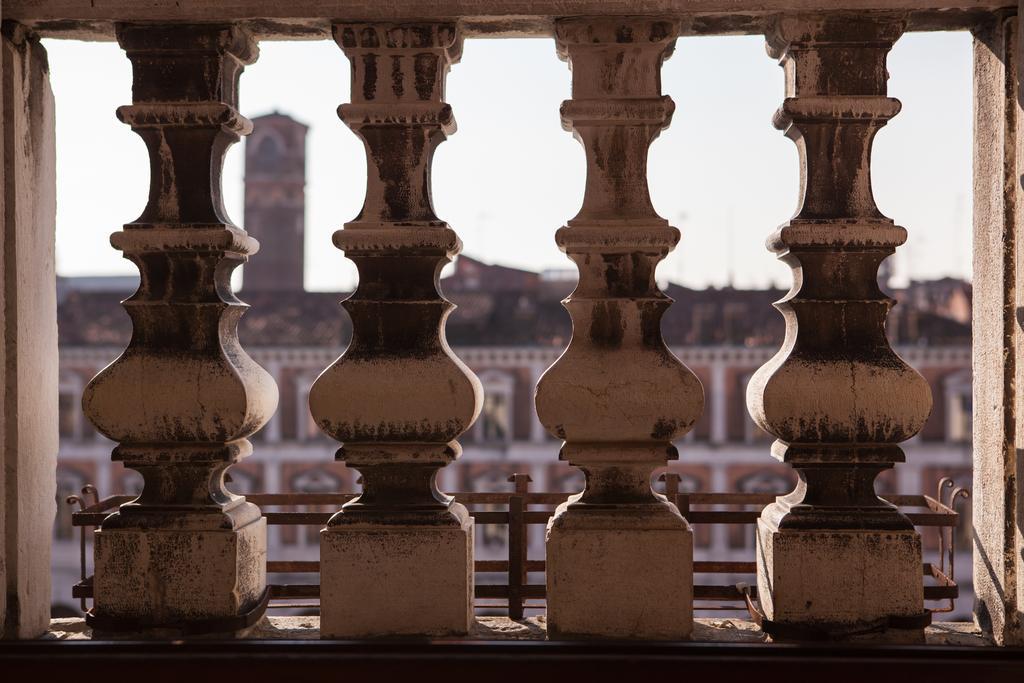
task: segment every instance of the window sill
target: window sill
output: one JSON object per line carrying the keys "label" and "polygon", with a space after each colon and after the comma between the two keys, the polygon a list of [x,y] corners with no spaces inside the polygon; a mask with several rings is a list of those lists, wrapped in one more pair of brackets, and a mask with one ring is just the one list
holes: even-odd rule
{"label": "window sill", "polygon": [[693,642],[558,642],[545,640],[543,621],[537,617],[515,623],[503,617],[480,617],[476,631],[466,639],[434,640],[319,641],[317,617],[271,617],[248,638],[228,641],[92,641],[82,619],[55,619],[50,633],[41,640],[0,643],[0,669],[9,680],[29,680],[42,674],[79,679],[84,673],[93,679],[144,680],[148,683],[243,679],[248,683],[296,683],[336,679],[340,676],[378,680],[512,681],[537,680],[606,680],[612,676],[684,675],[690,680],[746,680],[792,682],[796,673],[802,680],[827,680],[831,683],[878,683],[891,680],[947,680],[953,675],[993,683],[1021,680],[1024,651],[994,647],[969,623],[942,622],[928,629],[928,645],[898,646],[857,643],[769,644],[749,621],[734,619],[698,619]]}
{"label": "window sill", "polygon": [[[448,639],[453,642],[522,641],[547,641],[545,617],[530,617],[517,621],[501,616],[482,616],[477,618],[474,630],[467,638]],[[734,618],[696,618],[692,643],[722,643],[771,644],[752,621]],[[248,640],[319,640],[319,616],[267,616],[241,639]],[[983,635],[972,622],[936,622],[926,629],[926,646],[981,647],[993,646],[992,641]],[[77,618],[52,619],[50,631],[43,640],[91,640],[91,631],[83,619]],[[871,643],[868,639],[860,643]]]}

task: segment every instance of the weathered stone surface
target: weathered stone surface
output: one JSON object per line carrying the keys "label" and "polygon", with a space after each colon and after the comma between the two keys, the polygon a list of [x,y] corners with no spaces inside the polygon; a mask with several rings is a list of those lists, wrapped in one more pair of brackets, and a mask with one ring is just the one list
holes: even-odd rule
{"label": "weathered stone surface", "polygon": [[175,530],[108,529],[96,535],[94,598],[106,618],[137,619],[140,605],[147,605],[147,617],[155,624],[168,624],[215,619],[246,612],[261,599],[266,583],[266,521],[261,518],[234,530],[196,530],[185,533]]}
{"label": "weathered stone surface", "polygon": [[548,536],[546,576],[548,597],[547,604],[548,634],[553,639],[589,638],[677,640],[690,638],[693,628],[693,533],[682,519],[666,518],[663,523],[617,511],[601,519],[573,517],[559,510],[558,528]]}
{"label": "weathered stone surface", "polygon": [[402,21],[413,17],[421,21],[448,21],[460,16],[467,35],[524,36],[551,36],[554,21],[560,17],[612,15],[671,15],[685,20],[688,31],[701,34],[760,33],[771,14],[827,9],[866,12],[909,9],[915,28],[951,30],[970,27],[981,11],[999,9],[1011,4],[1003,0],[830,0],[827,4],[819,0],[673,0],[425,0],[295,0],[285,3],[274,0],[145,0],[5,0],[4,13],[48,35],[86,39],[112,39],[114,21],[174,21],[241,22],[264,38],[317,39],[329,36],[331,20],[362,21]]}
{"label": "weathered stone surface", "polygon": [[[321,430],[344,444],[336,457],[363,474],[363,493],[336,513],[321,536],[321,582],[325,596],[321,613],[332,634],[340,634],[344,622],[361,635],[465,633],[469,626],[466,605],[472,605],[472,543],[465,510],[436,488],[436,471],[462,454],[456,439],[472,425],[482,406],[482,388],[477,378],[452,352],[445,338],[444,323],[454,306],[439,293],[439,272],[462,248],[456,233],[435,215],[431,200],[430,169],[435,148],[456,130],[451,108],[443,100],[445,75],[461,53],[461,37],[451,23],[409,23],[405,24],[337,24],[334,38],[352,62],[352,102],[339,107],[339,116],[365,141],[369,168],[365,205],[357,217],[334,235],[334,242],[359,268],[359,288],[342,304],[352,318],[353,338],[345,353],[319,377],[310,392],[310,409]],[[351,586],[366,586],[361,599],[352,601]],[[431,543],[444,559],[429,560]],[[396,608],[416,604],[417,610]]]}
{"label": "weathered stone surface", "polygon": [[757,542],[758,564],[758,593],[762,608],[774,622],[817,625],[826,630],[838,624],[878,621],[892,616],[909,617],[920,615],[924,609],[921,570],[921,538],[915,531],[901,531],[866,533],[861,531],[780,531],[762,519],[758,524]]}
{"label": "weathered stone surface", "polygon": [[[257,243],[229,221],[223,206],[220,175],[225,153],[252,125],[237,112],[238,79],[244,65],[256,59],[256,45],[250,36],[229,25],[121,26],[117,35],[133,66],[133,104],[119,109],[118,116],[146,141],[152,162],[150,200],[140,217],[110,239],[140,269],[141,287],[124,304],[133,322],[133,339],[123,354],[90,382],[83,399],[83,410],[102,433],[119,443],[112,457],[143,474],[143,494],[107,518],[96,533],[96,616],[109,630],[116,622],[157,629],[179,622],[218,617],[225,620],[256,609],[264,592],[265,528],[259,508],[224,488],[226,468],[252,453],[249,437],[267,421],[276,407],[277,391],[273,379],[244,352],[237,339],[237,321],[246,308],[231,292],[230,273],[259,248]],[[191,585],[193,595],[171,595]]]}
{"label": "weathered stone surface", "polygon": [[473,521],[463,506],[452,506],[452,512],[462,518],[461,526],[387,525],[359,524],[326,527],[321,533],[321,637],[326,638],[361,638],[378,636],[425,635],[437,637],[468,634],[473,622]]}
{"label": "weathered stone surface", "polygon": [[[655,267],[677,243],[680,233],[655,213],[647,190],[647,148],[669,121],[675,104],[661,93],[660,67],[672,49],[679,27],[675,21],[644,18],[578,18],[561,20],[555,26],[559,52],[572,68],[572,99],[562,103],[562,123],[583,144],[587,158],[586,191],[580,213],[555,235],[558,243],[580,270],[579,286],[564,303],[573,320],[574,334],[568,349],[540,380],[536,397],[537,413],[548,432],[565,441],[559,456],[585,472],[586,490],[559,508],[549,525],[547,537],[549,618],[551,631],[561,636],[659,638],[684,636],[691,631],[689,608],[667,615],[664,590],[652,590],[655,580],[626,559],[631,551],[650,558],[651,544],[666,541],[655,571],[660,578],[672,575],[673,590],[689,596],[692,583],[692,539],[687,525],[673,505],[651,491],[651,472],[678,456],[673,442],[691,429],[703,409],[703,392],[698,378],[667,350],[661,335],[661,316],[671,303],[655,282]],[[627,540],[626,529],[635,534],[633,547]],[[592,564],[605,553],[607,561]]]}
{"label": "weathered stone surface", "polygon": [[1024,246],[1024,203],[1021,196],[1022,156],[1019,30],[1017,17],[998,17],[975,33],[975,109],[973,273],[974,277],[973,338],[974,413],[973,552],[976,620],[1001,645],[1024,645],[1024,558],[1020,528],[1024,525],[1020,488],[1024,431],[1020,427],[1024,414],[1024,336],[1021,331],[1022,283],[1020,271]]}
{"label": "weathered stone surface", "polygon": [[[786,342],[778,354],[755,374],[748,386],[747,405],[755,422],[777,438],[772,455],[796,468],[800,480],[795,490],[764,510],[760,524],[760,597],[767,617],[782,624],[839,628],[850,633],[879,619],[879,610],[890,609],[889,616],[902,616],[922,599],[919,543],[908,540],[886,558],[875,554],[885,539],[916,535],[909,520],[893,506],[876,497],[874,477],[905,458],[898,444],[919,432],[931,409],[928,383],[892,350],[885,335],[885,319],[894,302],[879,289],[878,267],[906,238],[906,231],[881,214],[871,194],[870,153],[874,134],[901,109],[898,101],[886,96],[886,55],[905,28],[905,16],[871,17],[838,14],[781,17],[768,35],[770,50],[786,71],[786,99],[775,116],[775,125],[798,145],[803,189],[797,214],[768,239],[768,247],[794,269],[794,288],[777,306],[786,321]],[[864,589],[821,593],[834,583],[828,577],[859,571],[864,578]],[[880,573],[862,573],[877,562]],[[815,538],[823,544],[815,553]]]}
{"label": "weathered stone surface", "polygon": [[57,343],[54,256],[55,205],[55,159],[54,106],[45,51],[37,40],[14,23],[3,24],[0,87],[3,163],[0,173],[0,208],[4,229],[0,250],[0,304],[3,308],[3,324],[0,329],[5,394],[0,405],[2,448],[0,459],[0,580],[4,583],[0,596],[0,633],[4,639],[33,638],[46,631],[50,614],[50,542],[55,511],[55,473],[58,444],[57,415]]}

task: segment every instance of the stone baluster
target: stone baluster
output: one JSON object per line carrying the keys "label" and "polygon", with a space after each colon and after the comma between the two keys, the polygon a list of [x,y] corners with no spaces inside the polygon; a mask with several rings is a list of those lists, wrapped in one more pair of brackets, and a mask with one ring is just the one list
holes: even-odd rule
{"label": "stone baluster", "polygon": [[586,190],[581,211],[556,233],[556,241],[579,268],[579,284],[565,303],[575,326],[570,346],[538,382],[536,401],[539,417],[549,432],[565,441],[559,457],[580,468],[586,476],[586,489],[559,507],[547,528],[547,573],[548,631],[552,637],[673,639],[689,637],[692,627],[692,531],[674,506],[651,489],[652,471],[678,456],[673,443],[691,429],[703,410],[703,392],[698,379],[667,348],[660,333],[661,318],[672,301],[656,286],[655,267],[677,243],[680,233],[655,213],[649,198],[646,175],[648,147],[668,123],[675,106],[670,98],[661,94],[660,67],[673,48],[679,25],[670,19],[628,18],[567,18],[556,23],[557,48],[572,70],[572,98],[561,106],[563,125],[583,143],[587,160]]}
{"label": "stone baluster", "polygon": [[95,534],[95,608],[90,620],[97,631],[156,629],[190,632],[231,632],[243,630],[262,614],[268,594],[265,587],[266,525],[259,508],[224,488],[225,470],[253,451],[247,438],[268,421],[276,406],[278,392],[272,378],[241,349],[235,330],[246,307],[231,292],[231,272],[257,250],[258,244],[228,219],[222,202],[221,171],[227,149],[252,127],[237,109],[238,78],[245,64],[253,62],[258,48],[250,35],[230,25],[121,25],[116,34],[133,67],[133,104],[119,108],[117,116],[144,140],[150,153],[151,183],[149,202],[140,217],[113,235],[110,242],[140,269],[141,286],[124,304],[133,324],[133,338],[122,355],[93,379],[84,393],[83,409],[101,433],[118,442],[112,458],[143,474],[144,488],[140,496],[108,517]]}
{"label": "stone baluster", "polygon": [[777,438],[771,454],[794,467],[800,479],[795,490],[763,510],[758,529],[758,595],[767,619],[794,634],[805,628],[836,637],[882,628],[889,638],[920,638],[923,601],[920,539],[907,517],[875,495],[874,480],[880,472],[905,459],[899,443],[919,432],[930,411],[931,397],[927,382],[889,347],[884,322],[894,302],[880,290],[876,276],[881,262],[906,240],[906,231],[880,213],[872,196],[870,173],[871,142],[879,129],[901,109],[899,101],[886,96],[886,56],[906,26],[902,17],[818,16],[781,18],[769,33],[769,49],[785,70],[786,97],[773,122],[798,146],[801,168],[801,204],[794,217],[769,238],[768,247],[795,272],[793,289],[776,305],[786,320],[786,338],[782,350],[756,373],[748,386],[747,405],[755,422]]}
{"label": "stone baluster", "polygon": [[352,63],[352,103],[340,106],[338,115],[366,143],[368,179],[364,206],[357,217],[334,235],[334,242],[359,269],[359,288],[343,304],[353,320],[353,338],[346,352],[318,378],[310,393],[310,410],[322,430],[343,444],[336,457],[363,474],[363,493],[333,516],[321,535],[321,632],[323,637],[466,634],[471,624],[473,608],[473,525],[466,509],[436,489],[437,471],[461,455],[457,437],[469,428],[481,410],[482,390],[478,379],[455,356],[445,340],[444,324],[454,306],[439,293],[439,272],[462,248],[456,233],[435,215],[431,200],[430,170],[435,147],[456,130],[451,108],[443,101],[445,76],[460,54],[462,41],[453,23],[411,23],[407,24],[342,24],[334,26],[334,37]]}

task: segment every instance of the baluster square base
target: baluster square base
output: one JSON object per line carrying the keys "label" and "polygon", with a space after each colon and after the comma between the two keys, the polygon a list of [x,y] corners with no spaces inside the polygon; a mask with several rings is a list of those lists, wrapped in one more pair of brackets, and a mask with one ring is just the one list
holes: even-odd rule
{"label": "baluster square base", "polygon": [[116,624],[116,631],[122,634],[136,625],[135,633],[158,632],[192,634],[205,632],[244,635],[246,615],[251,615],[250,622],[258,621],[266,588],[266,519],[259,518],[235,530],[146,529],[130,528],[98,529],[95,533],[94,636],[108,633],[103,624]]}
{"label": "baluster square base", "polygon": [[924,629],[878,627],[889,618],[914,618],[924,612],[921,537],[916,531],[831,530],[781,530],[761,518],[758,522],[757,548],[758,598],[766,617],[776,623],[812,629],[830,638],[841,638],[846,634],[856,638],[870,637],[889,642],[923,642]]}
{"label": "baluster square base", "polygon": [[656,516],[619,509],[601,515],[567,509],[563,505],[549,523],[546,542],[547,611],[548,633],[550,639],[621,639],[674,640],[689,639],[693,628],[693,534],[687,522],[673,510]]}
{"label": "baluster square base", "polygon": [[320,536],[321,586],[321,638],[360,638],[390,636],[457,636],[469,633],[473,618],[474,580],[473,552],[474,532],[472,518],[463,506],[455,504],[450,507],[456,522],[450,526],[356,522],[324,528]]}

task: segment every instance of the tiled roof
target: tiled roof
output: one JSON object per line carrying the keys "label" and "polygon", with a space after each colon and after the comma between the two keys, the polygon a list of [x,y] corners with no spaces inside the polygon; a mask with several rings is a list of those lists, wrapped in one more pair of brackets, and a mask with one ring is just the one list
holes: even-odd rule
{"label": "tiled roof", "polygon": [[[559,301],[572,289],[572,282],[547,282],[506,273],[499,280],[507,285],[499,290],[468,288],[456,278],[443,280],[443,288],[458,306],[447,326],[449,343],[456,346],[565,346],[571,334],[571,320]],[[697,346],[726,345],[779,347],[785,330],[781,315],[770,305],[785,295],[782,290],[692,289],[670,284],[666,291],[675,301],[663,318],[663,333],[668,345]],[[250,307],[240,322],[240,337],[244,346],[255,347],[345,346],[350,336],[350,322],[339,303],[345,293],[243,291],[240,296]],[[63,346],[124,346],[130,338],[131,323],[118,302],[127,292],[77,291],[71,285],[59,308],[59,336]],[[970,344],[970,325],[934,313],[910,308],[910,301],[903,301],[890,316],[889,333],[894,342],[939,345],[961,345]],[[524,289],[507,288],[510,283],[524,284]],[[481,287],[490,279],[484,274]]]}

